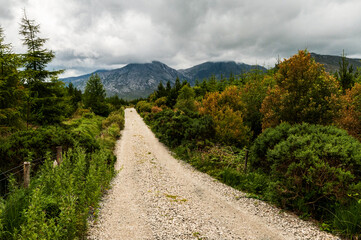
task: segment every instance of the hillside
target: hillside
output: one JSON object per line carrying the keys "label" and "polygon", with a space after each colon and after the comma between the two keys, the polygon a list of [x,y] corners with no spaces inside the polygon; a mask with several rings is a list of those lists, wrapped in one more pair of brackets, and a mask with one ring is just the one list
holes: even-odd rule
{"label": "hillside", "polygon": [[191,67],[191,68],[179,70],[179,71],[189,78],[193,80],[202,80],[208,78],[212,75],[215,75],[216,78],[219,79],[223,76],[224,77],[228,77],[232,74],[239,74],[248,72],[254,69],[258,69],[262,71],[266,71],[266,68],[262,67],[258,65],[250,65],[242,63],[237,63],[233,61],[229,61],[227,62],[207,62]]}
{"label": "hillside", "polygon": [[[173,84],[178,76],[181,79],[187,79],[182,74],[160,62],[154,61],[152,63],[138,64],[129,64],[122,68],[111,70],[102,70],[94,72],[94,73],[98,74],[101,79],[108,96],[117,95],[125,99],[133,99],[147,96],[155,90],[160,82],[166,84],[168,80]],[[83,76],[60,79],[66,83],[72,82],[74,86],[83,91],[85,88],[86,83],[91,74],[81,75]]]}
{"label": "hillside", "polygon": [[[124,99],[130,100],[137,98],[146,97],[156,89],[161,81],[164,85],[169,81],[173,85],[177,77],[181,80],[185,80],[189,81],[191,85],[194,85],[196,79],[202,80],[202,79],[211,77],[214,74],[218,79],[222,75],[227,77],[232,73],[236,75],[247,72],[256,68],[266,71],[265,67],[249,65],[243,63],[227,62],[208,62],[188,68],[188,69],[176,70],[163,63],[154,60],[152,63],[136,64],[129,64],[122,68],[111,70],[100,70],[93,72],[99,75],[106,90],[108,96],[117,95]],[[74,86],[83,91],[88,80],[91,74],[82,75],[82,76],[60,79],[66,83],[72,82]]]}
{"label": "hillside", "polygon": [[[313,53],[311,53],[311,55],[315,60],[315,61],[319,63],[324,64],[325,68],[326,71],[332,73],[333,73],[339,69],[339,64],[342,58],[341,56],[328,55],[324,55]],[[347,58],[348,61],[350,65],[353,65],[354,69],[357,69],[359,67],[361,67],[361,59]]]}
{"label": "hillside", "polygon": [[[213,74],[218,80],[222,77],[229,77],[231,73],[236,75],[248,72],[255,68],[265,72],[267,69],[258,65],[250,65],[243,63],[237,63],[233,61],[217,62],[207,62],[185,69],[176,70],[158,61],[154,61],[150,63],[135,63],[129,64],[122,68],[110,70],[98,70],[94,72],[99,75],[106,90],[108,96],[117,95],[124,99],[130,100],[138,98],[146,97],[156,89],[161,81],[164,86],[168,81],[173,85],[177,77],[181,80],[188,80],[192,86],[196,81],[211,77]],[[339,69],[339,63],[341,60],[341,56],[325,55],[310,53],[317,63],[324,64],[326,71],[330,72],[334,72]],[[83,91],[88,80],[92,73],[80,76],[60,79],[66,83],[72,82],[74,86]],[[347,58],[348,62],[356,68],[361,67],[361,59],[357,59]]]}

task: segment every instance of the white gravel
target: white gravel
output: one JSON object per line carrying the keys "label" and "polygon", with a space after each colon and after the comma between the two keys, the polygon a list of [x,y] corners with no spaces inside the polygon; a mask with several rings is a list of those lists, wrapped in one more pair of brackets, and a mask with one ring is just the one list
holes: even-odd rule
{"label": "white gravel", "polygon": [[125,109],[125,127],[121,139],[117,144],[116,151],[117,159],[116,168],[120,171],[113,181],[113,187],[104,198],[97,222],[91,222],[88,234],[88,239],[226,239],[339,239],[334,236],[319,230],[310,222],[301,220],[295,216],[256,199],[247,198],[245,193],[238,191],[215,180],[206,174],[197,171],[187,164],[172,157],[170,153],[155,137],[134,109]]}

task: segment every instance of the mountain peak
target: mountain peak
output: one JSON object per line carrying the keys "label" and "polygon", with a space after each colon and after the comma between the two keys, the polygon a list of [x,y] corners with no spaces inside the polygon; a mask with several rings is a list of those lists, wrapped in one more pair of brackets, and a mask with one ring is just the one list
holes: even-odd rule
{"label": "mountain peak", "polygon": [[[238,64],[233,61],[221,62],[208,62],[183,70],[176,70],[159,61],[154,60],[150,63],[137,63],[129,64],[122,68],[104,71],[95,71],[101,79],[108,96],[118,95],[124,99],[130,100],[137,98],[146,97],[157,89],[160,82],[165,85],[169,81],[173,85],[176,79],[187,80],[192,86],[198,78],[200,80],[208,78],[214,75],[219,79],[221,75],[225,76],[229,76],[231,73],[236,75],[248,71],[256,67],[245,64]],[[82,76],[62,79],[66,83],[72,82],[78,89],[84,90],[86,83],[89,78],[90,74]],[[265,71],[265,68],[258,66],[260,68]]]}

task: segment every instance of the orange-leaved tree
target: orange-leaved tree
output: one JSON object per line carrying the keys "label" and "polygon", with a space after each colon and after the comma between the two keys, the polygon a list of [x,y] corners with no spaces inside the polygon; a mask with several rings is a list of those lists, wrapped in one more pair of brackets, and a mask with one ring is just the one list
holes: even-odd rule
{"label": "orange-leaved tree", "polygon": [[263,118],[262,126],[263,130],[269,127],[274,127],[282,122],[297,123],[306,122],[314,124],[330,124],[335,117],[340,105],[339,98],[339,89],[337,81],[325,71],[323,65],[316,62],[306,50],[300,50],[297,54],[279,64],[279,70],[275,73],[276,86],[269,91],[262,104],[261,111]]}
{"label": "orange-leaved tree", "polygon": [[349,134],[355,137],[361,141],[361,84],[357,83],[350,89],[346,90],[345,95],[341,97],[342,101],[342,107],[339,115],[336,121],[338,126],[347,130]]}
{"label": "orange-leaved tree", "polygon": [[199,107],[199,112],[204,115],[209,115],[212,117],[215,127],[216,137],[221,143],[235,145],[240,147],[248,144],[250,139],[250,130],[243,122],[243,117],[244,105],[241,100],[240,95],[240,90],[235,86],[230,86],[225,89],[222,93],[216,92],[208,93],[204,98],[201,105]]}

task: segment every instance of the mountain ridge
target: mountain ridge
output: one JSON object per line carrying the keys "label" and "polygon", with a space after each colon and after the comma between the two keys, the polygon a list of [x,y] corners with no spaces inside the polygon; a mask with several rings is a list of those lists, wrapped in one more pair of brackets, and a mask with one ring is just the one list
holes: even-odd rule
{"label": "mountain ridge", "polygon": [[186,80],[192,85],[194,85],[196,80],[202,80],[211,77],[213,74],[217,79],[221,76],[229,76],[231,73],[236,75],[247,72],[253,69],[259,69],[266,72],[266,68],[256,65],[250,65],[243,63],[237,63],[233,61],[217,62],[207,62],[185,69],[176,70],[159,61],[153,61],[150,63],[131,63],[121,68],[106,70],[98,70],[92,73],[87,74],[75,77],[71,77],[59,79],[66,83],[72,82],[75,87],[83,91],[90,76],[96,73],[101,79],[108,96],[117,95],[124,99],[130,100],[137,98],[142,98],[146,97],[157,89],[159,83],[166,85],[168,81],[173,85],[178,77],[181,81]]}
{"label": "mountain ridge", "polygon": [[[324,65],[326,71],[330,73],[334,73],[334,72],[339,70],[339,62],[341,61],[342,57],[343,56],[329,55],[319,54],[311,52],[311,58],[312,56],[315,60],[315,61]],[[346,58],[349,63],[349,67],[351,64],[354,68],[355,71],[357,68],[361,68],[361,59],[355,58],[347,58],[347,55],[346,57]]]}
{"label": "mountain ridge", "polygon": [[[75,77],[71,77],[59,79],[67,83],[73,82],[74,86],[83,91],[87,81],[92,74],[98,74],[101,79],[108,96],[117,95],[124,99],[129,100],[146,97],[157,89],[159,83],[166,85],[168,81],[173,85],[177,77],[182,81],[187,80],[191,85],[195,84],[196,80],[201,80],[209,78],[213,75],[218,79],[222,77],[228,77],[232,74],[237,75],[251,71],[253,69],[258,69],[262,71],[267,71],[267,69],[258,65],[250,65],[243,63],[238,63],[234,61],[206,62],[184,69],[174,69],[159,61],[155,60],[149,63],[131,63],[121,68],[106,70],[96,70],[95,72]],[[323,64],[327,72],[333,73],[339,69],[339,63],[343,57],[332,55],[325,55],[314,53],[310,53],[316,62]],[[361,59],[351,58],[347,58],[349,64],[355,68],[361,68]]]}

